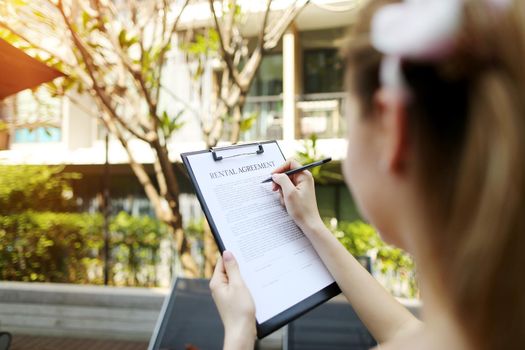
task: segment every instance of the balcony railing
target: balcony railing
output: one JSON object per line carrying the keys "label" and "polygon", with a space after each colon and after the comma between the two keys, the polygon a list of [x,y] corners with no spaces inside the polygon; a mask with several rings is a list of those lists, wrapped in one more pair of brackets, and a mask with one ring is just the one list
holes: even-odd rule
{"label": "balcony railing", "polygon": [[[344,119],[345,113],[345,93],[321,93],[319,94],[307,94],[299,97],[297,103],[297,110],[298,119],[296,135],[297,139],[302,139],[307,138],[314,133],[320,138],[340,138],[344,137],[345,129],[345,123]],[[248,97],[244,110],[244,115],[246,119],[256,113],[257,118],[251,128],[244,133],[242,137],[243,141],[259,140],[266,139],[282,139],[283,135],[283,103],[282,96],[258,96],[254,97]]]}
{"label": "balcony railing", "polygon": [[297,102],[298,113],[299,117],[299,127],[298,134],[299,138],[306,138],[315,133],[320,138],[340,138],[344,137],[345,131],[345,105],[346,93],[341,92],[339,93],[330,93],[308,94],[302,96],[301,100]]}
{"label": "balcony railing", "polygon": [[242,135],[244,141],[256,140],[283,139],[283,103],[282,96],[278,95],[276,96],[258,96],[248,97],[244,110],[244,117],[247,118],[256,113],[257,117],[251,128]]}

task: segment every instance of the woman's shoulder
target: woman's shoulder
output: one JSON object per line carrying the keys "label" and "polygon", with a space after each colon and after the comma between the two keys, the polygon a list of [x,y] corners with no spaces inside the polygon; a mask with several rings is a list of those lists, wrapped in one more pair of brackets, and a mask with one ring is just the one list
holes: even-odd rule
{"label": "woman's shoulder", "polygon": [[394,339],[384,343],[378,345],[371,350],[412,350],[429,349],[430,342],[426,335],[424,330],[420,329],[398,337]]}
{"label": "woman's shoulder", "polygon": [[394,339],[379,345],[371,350],[419,350],[423,349],[427,350],[450,349],[468,349],[464,346],[459,346],[462,342],[455,341],[453,336],[449,337],[429,331],[427,327],[424,326],[417,329],[394,338]]}

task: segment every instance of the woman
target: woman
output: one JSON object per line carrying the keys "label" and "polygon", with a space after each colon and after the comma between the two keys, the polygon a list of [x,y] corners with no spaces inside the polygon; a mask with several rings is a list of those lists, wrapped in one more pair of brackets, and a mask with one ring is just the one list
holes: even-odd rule
{"label": "woman", "polygon": [[[290,178],[280,173],[300,165],[292,160],[277,169],[273,177],[288,212],[309,239],[358,314],[383,349],[516,349],[525,347],[525,280],[523,270],[525,263],[525,160],[525,1],[467,0],[388,1],[375,0],[366,6],[353,28],[352,39],[345,51],[350,106],[355,107],[348,113],[347,158],[343,166],[346,180],[363,215],[378,229],[384,240],[409,251],[417,262],[424,305],[423,323],[419,322],[380,286],[338,242],[323,225],[316,206],[314,183],[310,173],[304,172]],[[218,264],[210,285],[225,327],[225,349],[252,349],[255,334],[253,302],[239,274],[235,260],[231,253],[225,252]]]}

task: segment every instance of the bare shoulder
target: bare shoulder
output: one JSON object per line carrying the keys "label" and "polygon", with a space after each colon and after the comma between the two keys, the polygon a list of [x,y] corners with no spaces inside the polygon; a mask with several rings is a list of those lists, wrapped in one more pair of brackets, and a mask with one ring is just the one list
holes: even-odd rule
{"label": "bare shoulder", "polygon": [[394,339],[390,341],[379,345],[371,350],[409,350],[432,349],[432,343],[422,327],[418,329],[405,334]]}
{"label": "bare shoulder", "polygon": [[455,349],[461,349],[466,350],[471,348],[459,338],[451,332],[445,333],[439,333],[431,330],[424,326],[406,333],[388,342],[379,345],[372,350],[419,350],[423,349],[428,350]]}

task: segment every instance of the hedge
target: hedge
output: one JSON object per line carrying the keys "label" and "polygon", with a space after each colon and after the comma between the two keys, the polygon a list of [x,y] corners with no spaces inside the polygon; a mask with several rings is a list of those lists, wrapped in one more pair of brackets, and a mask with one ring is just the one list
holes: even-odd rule
{"label": "hedge", "polygon": [[[41,212],[28,211],[0,217],[0,279],[5,280],[75,283],[102,283],[103,251],[103,220],[101,214]],[[156,263],[161,240],[168,237],[168,231],[164,225],[149,217],[133,217],[121,211],[111,222],[110,227],[111,266],[120,265],[120,270],[128,274],[122,283],[128,285],[155,285],[156,281],[150,275],[141,279],[137,277],[141,269],[148,268],[153,271]]]}

